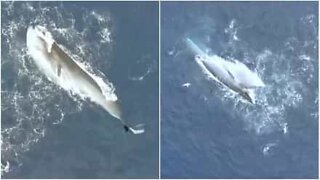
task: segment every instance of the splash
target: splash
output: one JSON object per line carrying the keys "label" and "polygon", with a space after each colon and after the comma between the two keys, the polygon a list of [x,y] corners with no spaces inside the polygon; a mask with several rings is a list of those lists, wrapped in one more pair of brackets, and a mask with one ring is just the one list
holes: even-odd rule
{"label": "splash", "polygon": [[135,63],[133,67],[129,67],[128,74],[128,79],[132,80],[133,81],[141,81],[151,73],[155,71],[157,68],[157,64],[156,57],[151,57],[151,55],[147,54],[145,54]]}
{"label": "splash", "polygon": [[225,28],[224,32],[229,35],[230,35],[231,39],[235,41],[238,41],[239,39],[238,35],[237,34],[237,29],[235,25],[236,24],[236,20],[235,19],[231,20],[231,21],[228,27],[226,28]]}
{"label": "splash", "polygon": [[262,151],[264,156],[272,155],[271,154],[273,149],[276,148],[277,144],[278,143],[275,143],[271,142],[273,143],[268,143],[263,147]]}
{"label": "splash", "polygon": [[[316,83],[315,70],[317,62],[316,57],[307,55],[303,52],[301,52],[294,57],[289,57],[288,53],[286,53],[286,47],[284,47],[282,51],[278,53],[275,53],[267,49],[259,53],[252,53],[252,59],[256,61],[256,69],[265,82],[267,86],[258,90],[256,96],[257,104],[253,106],[249,106],[238,102],[233,104],[234,109],[238,114],[242,114],[243,118],[246,123],[248,130],[253,130],[258,134],[267,134],[276,131],[281,131],[285,134],[288,133],[287,118],[287,110],[290,108],[299,108],[305,100],[304,98],[308,96],[308,92],[312,93],[316,98],[317,94],[315,89],[313,90],[309,88],[311,83]],[[229,104],[231,104],[231,98],[238,98],[226,93],[224,100]],[[318,106],[314,103],[310,103],[310,106]],[[295,47],[293,51],[297,51]]]}
{"label": "splash", "polygon": [[189,88],[191,85],[191,83],[187,83],[189,82],[182,84],[182,87]]}
{"label": "splash", "polygon": [[[21,166],[22,155],[45,136],[48,127],[60,124],[64,119],[68,115],[79,112],[83,106],[83,102],[81,97],[75,95],[71,92],[62,91],[59,87],[48,81],[46,77],[40,73],[33,62],[27,54],[25,39],[26,28],[32,23],[40,24],[49,28],[58,42],[65,45],[68,54],[72,54],[72,58],[76,59],[80,65],[90,72],[101,87],[106,96],[112,98],[112,92],[114,88],[107,82],[101,72],[97,71],[91,67],[101,67],[106,68],[110,65],[106,60],[112,49],[111,16],[106,12],[89,11],[77,7],[69,9],[65,8],[62,3],[28,2],[2,2],[2,14],[3,18],[2,25],[2,57],[1,61],[2,75],[1,86],[2,105],[1,114],[2,112],[1,147],[2,158],[1,171],[2,175],[15,170]],[[82,16],[78,18],[79,10]],[[92,27],[93,24],[97,24],[94,29]]]}

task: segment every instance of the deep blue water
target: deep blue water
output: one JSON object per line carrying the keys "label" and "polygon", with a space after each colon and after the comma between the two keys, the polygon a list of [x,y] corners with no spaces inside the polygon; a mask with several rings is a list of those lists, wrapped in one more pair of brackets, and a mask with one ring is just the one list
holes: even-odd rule
{"label": "deep blue water", "polygon": [[[162,2],[161,23],[161,113],[161,177],[166,178],[318,178],[318,171],[318,25],[318,2],[258,2]],[[1,119],[2,131],[2,165],[10,163],[9,172],[2,174],[3,178],[158,178],[158,2],[36,2],[32,3],[18,2],[2,2],[2,55],[1,59],[2,75],[2,115]],[[30,58],[25,55],[25,33],[29,22],[36,22],[48,27],[59,42],[90,65],[95,72],[100,69],[116,88],[116,93],[124,110],[125,117],[130,124],[145,124],[146,133],[136,136],[124,133],[120,123],[94,104],[69,95],[45,79],[36,69]],[[190,37],[211,51],[225,58],[236,58],[259,72],[267,87],[258,92],[258,98],[262,99],[259,104],[252,106],[236,101],[239,99],[228,96],[213,82],[207,80],[182,42],[184,37]],[[104,38],[101,34],[106,27],[111,33],[111,42],[100,42]],[[188,82],[192,85],[187,88],[181,85]],[[58,30],[63,27],[67,32]]]}
{"label": "deep blue water", "polygon": [[[318,29],[318,2],[161,2],[161,143],[161,178],[318,178],[318,173]],[[258,92],[258,105],[247,105],[230,96],[226,96],[217,84],[206,79],[204,75],[185,46],[183,40],[187,36],[207,48],[211,53],[215,53],[225,58],[234,58],[246,64],[252,69],[256,69],[267,86]],[[183,83],[190,83],[190,87],[183,87]]]}
{"label": "deep blue water", "polygon": [[[2,136],[4,143],[2,147],[2,165],[10,164],[8,172],[2,174],[2,178],[157,178],[159,161],[158,130],[158,37],[158,2],[6,2],[2,2],[2,118]],[[25,56],[25,36],[28,25],[32,22],[45,26],[53,33],[54,38],[72,53],[79,56],[84,62],[89,62],[94,72],[101,71],[105,75],[104,80],[110,81],[116,89],[116,93],[123,109],[125,118],[130,125],[144,124],[145,133],[141,135],[133,135],[129,133],[125,133],[119,121],[111,116],[100,107],[88,101],[83,101],[75,96],[71,96],[50,82],[37,70],[30,57]],[[106,29],[110,32],[111,42],[100,42]],[[141,75],[145,75],[143,79],[137,80]],[[60,27],[67,31],[59,31]],[[81,107],[77,108],[80,103]]]}

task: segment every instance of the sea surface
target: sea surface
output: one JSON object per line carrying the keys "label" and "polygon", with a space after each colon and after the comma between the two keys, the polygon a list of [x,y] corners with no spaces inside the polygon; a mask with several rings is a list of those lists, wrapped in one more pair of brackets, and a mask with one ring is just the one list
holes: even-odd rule
{"label": "sea surface", "polygon": [[[2,49],[1,66],[1,168],[2,178],[157,178],[159,166],[159,125],[158,118],[159,114],[158,39],[158,2],[1,2],[2,33],[1,40]],[[92,73],[102,78],[114,91],[118,98],[123,109],[126,121],[132,126],[144,124],[145,133],[141,135],[134,135],[125,132],[120,122],[88,99],[82,99],[78,96],[65,91],[48,80],[37,68],[31,58],[27,53],[26,44],[26,35],[27,27],[31,24],[44,25],[53,35],[57,42],[63,46],[72,57],[82,64]]]}
{"label": "sea surface", "polygon": [[[318,178],[318,19],[318,2],[161,2],[161,178]],[[256,71],[267,86],[256,90],[257,103],[253,105],[242,100],[237,94],[231,93],[227,90],[208,78],[194,60],[194,56],[189,52],[184,42],[184,38],[190,38],[198,44],[209,54],[216,54],[228,60],[237,60],[244,63],[252,70]]]}

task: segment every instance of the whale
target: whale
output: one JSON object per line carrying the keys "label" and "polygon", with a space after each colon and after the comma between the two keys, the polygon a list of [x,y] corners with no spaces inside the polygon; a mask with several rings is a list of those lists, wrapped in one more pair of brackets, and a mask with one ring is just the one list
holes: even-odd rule
{"label": "whale", "polygon": [[127,124],[123,119],[123,114],[117,98],[115,94],[111,94],[110,97],[106,96],[104,92],[101,84],[95,76],[84,68],[65,51],[60,44],[55,41],[51,33],[44,26],[36,25],[32,25],[28,27],[26,37],[27,51],[34,61],[39,70],[52,82],[61,87],[67,91],[71,91],[76,94],[84,96],[100,106],[112,116],[120,120],[125,130],[126,131],[130,131],[135,134],[139,134],[145,131],[142,129],[135,129]]}
{"label": "whale", "polygon": [[255,91],[257,88],[264,87],[265,83],[261,79],[256,72],[251,71],[246,65],[236,60],[232,61],[229,61],[215,54],[209,55],[197,45],[194,41],[189,38],[185,38],[185,42],[188,48],[193,55],[195,60],[198,64],[207,74],[215,80],[223,85],[228,89],[238,94],[251,104],[255,104]]}

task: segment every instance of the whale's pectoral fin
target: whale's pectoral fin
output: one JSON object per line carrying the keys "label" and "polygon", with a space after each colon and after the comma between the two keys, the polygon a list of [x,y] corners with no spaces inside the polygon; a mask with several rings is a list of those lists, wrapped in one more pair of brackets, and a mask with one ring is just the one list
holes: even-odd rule
{"label": "whale's pectoral fin", "polygon": [[129,130],[134,134],[140,134],[144,133],[144,131],[143,124],[139,124],[141,125],[137,125],[135,128],[129,127]]}
{"label": "whale's pectoral fin", "polygon": [[248,92],[244,92],[243,91],[242,96],[246,99],[251,103],[253,104],[253,101]]}
{"label": "whale's pectoral fin", "polygon": [[246,91],[240,92],[241,97],[242,96],[252,104],[255,104],[255,94],[253,89],[247,89]]}
{"label": "whale's pectoral fin", "polygon": [[234,80],[236,80],[236,79],[232,73],[226,68],[225,68],[230,77]]}
{"label": "whale's pectoral fin", "polygon": [[61,64],[57,64],[57,74],[59,78],[61,74]]}

